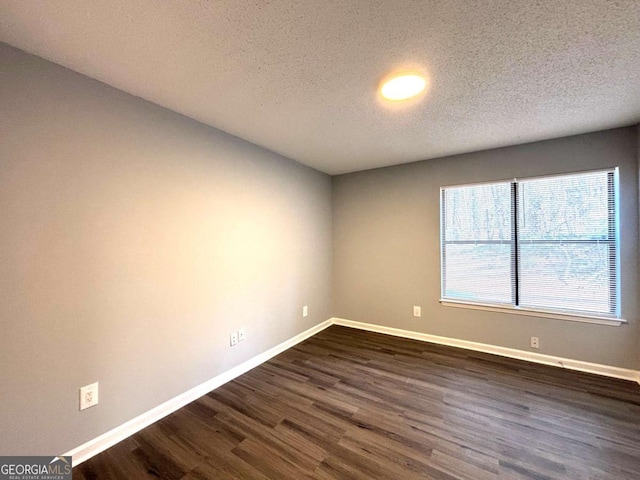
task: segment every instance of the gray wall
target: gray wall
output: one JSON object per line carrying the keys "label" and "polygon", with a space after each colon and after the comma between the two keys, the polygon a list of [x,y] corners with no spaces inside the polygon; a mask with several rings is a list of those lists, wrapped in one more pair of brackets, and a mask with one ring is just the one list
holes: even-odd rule
{"label": "gray wall", "polygon": [[[0,43],[0,367],[0,454],[61,454],[331,317],[331,177]],[[78,387],[100,381],[100,406],[78,412]],[[230,331],[244,325],[248,330],[248,340],[231,349],[228,344]],[[301,319],[301,306],[308,303],[310,316]]]}
{"label": "gray wall", "polygon": [[[333,178],[334,254],[334,316],[420,332],[530,351],[529,337],[540,337],[540,353],[628,368],[638,367],[636,353],[638,334],[638,177],[636,128],[626,128],[561,139],[337,176]],[[586,170],[613,166],[620,166],[621,196],[622,314],[630,324],[616,327],[440,306],[439,186]],[[412,305],[422,305],[423,318],[412,317]]]}

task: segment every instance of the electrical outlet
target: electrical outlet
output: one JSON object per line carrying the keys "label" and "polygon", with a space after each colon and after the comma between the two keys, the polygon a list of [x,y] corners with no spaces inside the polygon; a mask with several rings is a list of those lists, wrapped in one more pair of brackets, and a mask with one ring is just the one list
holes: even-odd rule
{"label": "electrical outlet", "polygon": [[233,346],[237,345],[238,341],[238,332],[235,331],[230,334],[230,345]]}
{"label": "electrical outlet", "polygon": [[421,307],[419,306],[413,306],[413,316],[416,317],[421,317]]}
{"label": "electrical outlet", "polygon": [[246,338],[246,328],[243,327],[238,330],[238,341],[241,342],[245,340]]}
{"label": "electrical outlet", "polygon": [[531,348],[538,349],[539,347],[539,338],[537,337],[531,337],[530,341],[531,345]]}
{"label": "electrical outlet", "polygon": [[308,315],[308,307],[306,304],[304,307],[303,305],[302,311],[302,315],[303,317],[307,317]]}
{"label": "electrical outlet", "polygon": [[91,384],[80,388],[80,409],[81,411],[93,406],[97,405],[99,402],[99,388],[98,390],[99,385],[97,381],[96,383]]}

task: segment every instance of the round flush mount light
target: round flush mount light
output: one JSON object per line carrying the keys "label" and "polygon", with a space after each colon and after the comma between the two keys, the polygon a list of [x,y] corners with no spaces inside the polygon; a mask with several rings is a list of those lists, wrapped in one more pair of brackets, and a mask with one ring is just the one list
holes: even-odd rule
{"label": "round flush mount light", "polygon": [[407,100],[416,96],[423,92],[427,85],[427,81],[425,77],[417,73],[399,73],[386,78],[383,82],[380,88],[380,93],[383,98],[393,101],[398,101]]}

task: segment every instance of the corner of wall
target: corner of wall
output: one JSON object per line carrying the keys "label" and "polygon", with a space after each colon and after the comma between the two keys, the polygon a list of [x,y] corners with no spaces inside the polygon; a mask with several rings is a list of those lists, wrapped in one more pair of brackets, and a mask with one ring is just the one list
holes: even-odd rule
{"label": "corner of wall", "polygon": [[[636,127],[636,137],[637,157],[638,179],[638,203],[637,207],[638,211],[639,221],[640,223],[640,122]],[[637,361],[637,369],[640,370],[640,331],[638,332],[637,347],[636,355]],[[638,245],[640,245],[640,228],[638,234],[639,236],[638,241]],[[638,298],[640,298],[640,284],[638,288]],[[640,271],[640,257],[639,260],[638,271]],[[637,380],[640,385],[640,373]],[[637,321],[640,321],[638,318]]]}

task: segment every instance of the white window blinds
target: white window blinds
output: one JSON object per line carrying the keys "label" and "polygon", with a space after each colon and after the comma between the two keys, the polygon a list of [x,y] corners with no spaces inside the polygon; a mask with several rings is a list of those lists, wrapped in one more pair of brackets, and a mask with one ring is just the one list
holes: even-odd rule
{"label": "white window blinds", "polygon": [[618,258],[616,188],[617,169],[557,176],[515,180],[510,182],[447,187],[441,189],[441,223],[442,299],[449,300],[557,312],[619,317]]}

